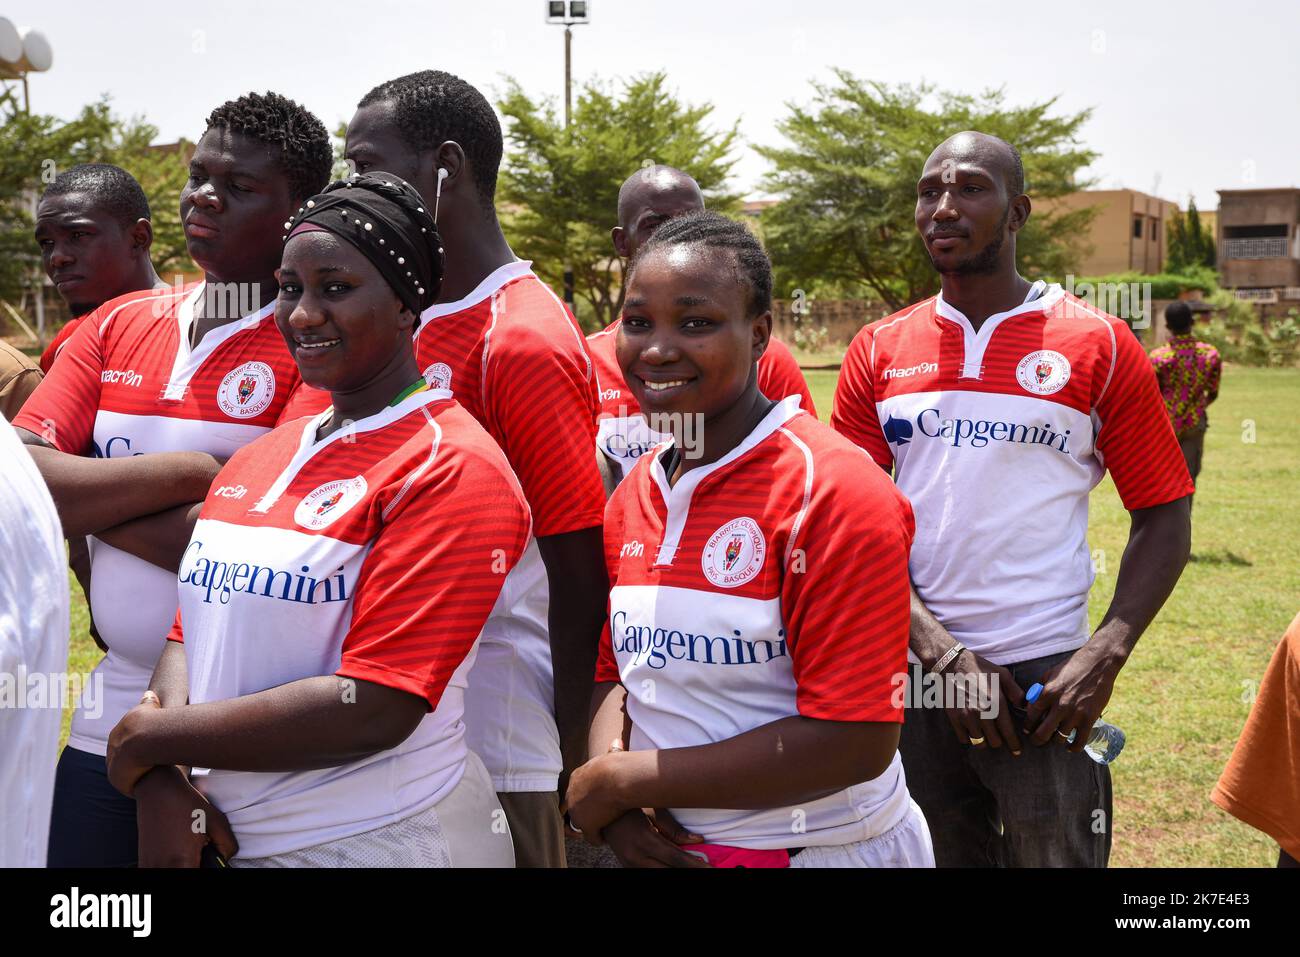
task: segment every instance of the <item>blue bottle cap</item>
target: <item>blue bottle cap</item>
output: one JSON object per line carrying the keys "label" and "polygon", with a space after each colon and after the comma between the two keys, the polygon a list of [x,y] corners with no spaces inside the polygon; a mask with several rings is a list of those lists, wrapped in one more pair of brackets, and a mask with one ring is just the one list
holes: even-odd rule
{"label": "blue bottle cap", "polygon": [[1032,703],[1037,699],[1043,690],[1043,684],[1035,682],[1026,692],[1026,703]]}

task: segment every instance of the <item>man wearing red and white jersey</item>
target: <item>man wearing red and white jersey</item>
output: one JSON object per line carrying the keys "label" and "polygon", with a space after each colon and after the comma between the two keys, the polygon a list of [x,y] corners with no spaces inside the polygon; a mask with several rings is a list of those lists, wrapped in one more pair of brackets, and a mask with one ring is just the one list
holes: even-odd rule
{"label": "man wearing red and white jersey", "polygon": [[532,512],[535,541],[508,579],[501,602],[485,627],[465,700],[469,744],[488,766],[510,823],[518,866],[564,866],[564,848],[559,803],[563,775],[584,760],[586,716],[597,644],[607,599],[600,530],[605,497],[592,449],[595,439],[596,381],[578,324],[554,295],[507,246],[492,204],[503,145],[499,122],[483,94],[462,79],[439,71],[424,71],[381,84],[363,98],[347,130],[346,157],[358,169],[392,172],[416,187],[435,216],[445,251],[446,267],[439,302],[423,313],[416,336],[417,359],[429,385],[450,390],[500,445],[520,481]]}
{"label": "man wearing red and white jersey", "polygon": [[[618,318],[606,328],[586,338],[598,378],[599,402],[597,445],[610,466],[615,484],[626,475],[638,457],[670,437],[651,428],[623,379],[614,353]],[[627,268],[639,248],[662,223],[674,217],[704,209],[704,197],[697,182],[691,176],[671,166],[653,164],[629,176],[620,189],[618,204],[618,224],[611,231],[613,246]],[[813,400],[797,361],[784,343],[772,336],[763,357],[757,363],[759,389],[767,397],[779,400],[798,393],[803,409],[816,416]]]}
{"label": "man wearing red and white jersey", "polygon": [[130,294],[111,301],[87,316],[15,423],[52,492],[66,534],[91,536],[91,607],[98,630],[109,650],[92,679],[103,682],[102,708],[78,709],[60,766],[51,829],[50,863],[55,866],[124,866],[136,861],[135,805],[108,786],[103,760],[109,731],[145,690],[174,615],[177,597],[174,570],[191,532],[190,505],[203,499],[221,461],[289,416],[323,408],[329,397],[308,394],[272,318],[283,224],[301,202],[324,185],[331,165],[328,135],[318,120],[297,104],[275,94],[250,95],[216,108],[196,148],[180,205],[189,251],[205,273],[205,282],[179,290]]}
{"label": "man wearing red and white jersey", "polygon": [[[1019,154],[1001,139],[962,132],[931,153],[918,184],[916,223],[943,284],[940,295],[866,327],[850,345],[838,386],[832,423],[893,474],[915,509],[917,528],[909,565],[914,589],[911,647],[914,657],[912,704],[931,675],[984,677],[1001,695],[996,717],[984,702],[948,703],[947,709],[909,707],[900,747],[910,784],[930,823],[939,865],[1105,866],[1111,842],[1109,770],[1080,754],[1093,724],[1108,703],[1117,673],[1173,588],[1188,556],[1190,482],[1144,353],[1123,322],[1052,286],[1025,281],[1015,269],[1015,237],[1030,213]],[[1109,611],[1090,636],[1087,602],[1093,574],[1087,542],[1088,493],[1109,470],[1133,524]],[[1024,713],[1025,691],[1035,682],[1045,688]],[[1021,749],[1020,732],[1035,746]]]}

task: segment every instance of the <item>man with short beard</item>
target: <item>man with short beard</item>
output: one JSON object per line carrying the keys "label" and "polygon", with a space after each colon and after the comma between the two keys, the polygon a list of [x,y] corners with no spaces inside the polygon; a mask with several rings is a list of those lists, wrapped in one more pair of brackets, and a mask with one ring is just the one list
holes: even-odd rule
{"label": "man with short beard", "polygon": [[[908,784],[930,823],[938,866],[1106,866],[1111,842],[1111,788],[1108,767],[1081,753],[1126,660],[1174,587],[1189,555],[1191,483],[1146,356],[1122,321],[1043,281],[1029,282],[1016,269],[1016,238],[1031,213],[1020,155],[1004,140],[965,131],[945,140],[927,159],[917,187],[915,222],[942,283],[941,294],[865,327],[848,349],[836,394],[831,424],[865,449],[895,480],[914,506],[917,528],[909,565],[913,585],[909,698],[900,747]],[[1097,629],[1089,632],[1088,595],[1093,578],[1087,539],[1088,495],[1108,469],[1132,521],[1111,604]],[[983,690],[975,696],[946,695],[938,708],[921,694],[936,682]]]}

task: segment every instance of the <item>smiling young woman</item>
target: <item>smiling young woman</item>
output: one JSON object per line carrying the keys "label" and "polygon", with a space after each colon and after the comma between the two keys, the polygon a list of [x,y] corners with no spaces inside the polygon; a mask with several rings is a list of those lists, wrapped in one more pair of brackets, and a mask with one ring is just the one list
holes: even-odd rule
{"label": "smiling young woman", "polygon": [[909,621],[907,554],[914,527],[909,506],[865,453],[800,409],[798,395],[776,402],[759,391],[756,366],[770,338],[771,269],[765,253],[748,229],[714,213],[696,213],[662,224],[633,260],[616,355],[636,402],[674,439],[640,459],[609,501],[604,535],[612,590],[593,703],[589,762],[574,773],[567,795],[571,819],[591,843],[609,843],[624,864],[638,866],[930,866],[933,862],[926,822],[908,794],[896,748],[903,705],[895,689],[904,670]]}
{"label": "smiling young woman", "polygon": [[[381,172],[336,183],[307,201],[287,225],[275,319],[306,382],[330,393],[331,408],[283,426],[235,455],[216,478],[180,565],[180,611],[145,701],[117,724],[108,747],[112,783],[140,801],[141,864],[197,865],[209,842],[235,866],[512,866],[510,833],[483,763],[464,744],[463,694],[476,640],[528,538],[529,515],[518,484],[496,442],[444,391],[427,388],[415,362],[411,331],[419,312],[435,299],[441,275],[441,239],[418,194],[402,180]],[[189,824],[196,809],[204,810],[209,827],[196,835]]]}

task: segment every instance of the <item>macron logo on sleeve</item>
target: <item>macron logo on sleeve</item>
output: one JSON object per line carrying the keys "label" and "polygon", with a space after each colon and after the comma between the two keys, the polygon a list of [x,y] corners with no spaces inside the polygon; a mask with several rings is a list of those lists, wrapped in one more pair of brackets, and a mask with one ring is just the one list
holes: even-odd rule
{"label": "macron logo on sleeve", "polygon": [[102,370],[101,375],[102,383],[120,384],[131,387],[140,387],[144,381],[142,375],[133,370]]}

